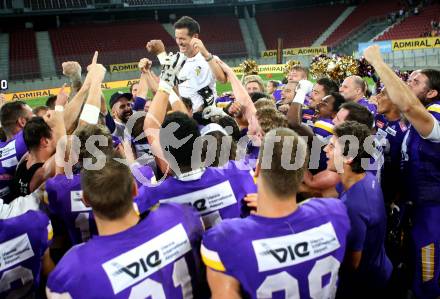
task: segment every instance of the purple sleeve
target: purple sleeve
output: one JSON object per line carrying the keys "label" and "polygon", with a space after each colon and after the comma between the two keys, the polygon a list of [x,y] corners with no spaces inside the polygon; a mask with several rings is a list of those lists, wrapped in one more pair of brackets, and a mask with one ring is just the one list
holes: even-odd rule
{"label": "purple sleeve", "polygon": [[105,117],[105,123],[108,128],[112,134],[115,131],[116,127],[116,125],[114,121],[109,112],[108,112]]}
{"label": "purple sleeve", "polygon": [[53,233],[51,223],[48,217],[42,212],[38,211],[36,215],[37,215],[38,220],[41,234],[41,245],[39,255],[43,256],[46,250],[52,243],[52,239]]}
{"label": "purple sleeve", "polygon": [[136,97],[135,101],[133,105],[133,108],[131,108],[135,111],[143,111],[146,101],[147,100],[141,97]]}
{"label": "purple sleeve", "polygon": [[56,188],[54,182],[53,183],[54,178],[52,178],[47,180],[45,186],[48,197],[48,203],[49,211],[56,214],[57,212],[57,207],[56,209],[57,203],[57,193]]}
{"label": "purple sleeve", "polygon": [[147,165],[143,166],[137,163],[136,163],[130,167],[132,174],[136,181],[138,187],[142,186],[146,180],[151,182],[151,180],[154,175],[153,170]]}
{"label": "purple sleeve", "polygon": [[364,218],[357,210],[347,206],[348,214],[350,219],[351,225],[351,229],[348,234],[347,239],[347,249],[351,251],[363,251],[364,243],[366,235],[367,227]]}
{"label": "purple sleeve", "polygon": [[20,161],[23,156],[25,155],[28,150],[26,145],[24,141],[23,132],[23,130],[21,131],[15,135],[15,139],[16,155],[18,161]]}

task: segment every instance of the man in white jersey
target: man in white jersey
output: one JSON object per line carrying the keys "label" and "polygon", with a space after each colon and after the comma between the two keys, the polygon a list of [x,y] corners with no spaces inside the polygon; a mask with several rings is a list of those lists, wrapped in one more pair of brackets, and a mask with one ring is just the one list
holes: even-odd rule
{"label": "man in white jersey", "polygon": [[[201,40],[199,39],[200,29],[198,22],[188,16],[184,16],[177,21],[174,25],[176,42],[179,48],[179,51],[187,57],[186,62],[179,73],[178,78],[178,90],[181,97],[191,99],[193,106],[193,111],[196,112],[202,111],[204,107],[213,104],[216,96],[216,80],[226,83],[226,76],[215,61],[214,57],[206,48]],[[157,55],[162,65],[162,60],[166,57],[165,48],[161,40],[152,40],[147,45],[147,49],[152,53]]]}

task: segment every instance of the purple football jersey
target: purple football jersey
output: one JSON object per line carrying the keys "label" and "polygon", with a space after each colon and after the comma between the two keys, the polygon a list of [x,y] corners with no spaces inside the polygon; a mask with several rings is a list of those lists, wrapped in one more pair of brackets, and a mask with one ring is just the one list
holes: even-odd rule
{"label": "purple football jersey", "polygon": [[26,153],[27,152],[27,148],[24,142],[23,131],[20,131],[10,140],[6,142],[0,142],[0,196],[6,204],[13,200],[12,195],[10,191],[10,185],[14,176],[17,164]]}
{"label": "purple football jersey", "polygon": [[377,106],[374,104],[369,102],[366,98],[361,98],[357,103],[365,107],[374,115],[378,114],[377,113]]}
{"label": "purple football jersey", "polygon": [[29,298],[37,289],[40,281],[41,263],[41,259],[49,245],[53,233],[49,219],[45,214],[39,211],[29,211],[22,215],[4,220],[0,220],[0,298]]}
{"label": "purple football jersey", "polygon": [[[351,229],[347,239],[347,251],[362,251],[362,258],[357,273],[356,281],[350,281],[357,285],[367,288],[380,288],[386,285],[387,281],[390,277],[392,270],[392,265],[385,252],[384,244],[386,231],[387,220],[383,196],[381,188],[375,176],[367,171],[365,177],[347,190],[342,192],[340,196],[341,201],[346,205],[351,224]],[[353,279],[352,273],[346,273],[350,280]],[[344,285],[349,287],[352,283],[348,283]]]}
{"label": "purple football jersey", "polygon": [[64,223],[69,234],[69,237],[73,245],[84,242],[90,239],[93,235],[97,235],[97,230],[91,207],[86,207],[82,201],[82,191],[80,181],[80,174],[75,174],[71,180],[65,176],[60,174],[47,180],[46,183],[46,191],[48,195],[49,207],[50,212],[58,216]]}
{"label": "purple football jersey", "polygon": [[[413,201],[416,205],[435,204],[440,204],[440,144],[426,139],[423,139],[413,127],[410,127],[404,139],[402,146],[403,173],[405,181],[404,187],[406,188],[405,193],[407,200]],[[440,122],[440,101],[436,101],[427,106],[427,110]]]}
{"label": "purple football jersey", "polygon": [[[321,143],[327,145],[330,139],[333,134],[334,125],[332,119],[329,119],[320,117],[314,122],[313,127],[313,131],[314,135],[318,138]],[[327,160],[326,154],[324,151],[324,146],[321,148],[319,161],[318,170],[319,171],[325,170],[327,167]],[[313,161],[309,162],[312,163]]]}
{"label": "purple football jersey", "polygon": [[87,242],[72,248],[61,260],[49,277],[47,287],[54,293],[67,293],[73,298],[200,298],[205,289],[202,263],[200,259],[199,248],[203,231],[202,223],[193,208],[171,203],[161,205],[149,214],[136,225],[117,234],[95,237]]}
{"label": "purple football jersey", "polygon": [[235,218],[247,215],[247,211],[246,206],[243,200],[246,195],[250,193],[256,193],[257,189],[249,170],[242,170],[238,168],[238,163],[234,161],[230,161],[225,167],[220,168],[210,167],[198,170],[185,174],[180,177],[169,177],[160,184],[156,186],[142,186],[139,190],[139,194],[135,200],[141,213],[146,211],[158,202],[174,202],[184,204],[189,204],[196,208],[202,217],[206,227],[210,227],[222,220],[228,218]]}
{"label": "purple football jersey", "polygon": [[[339,268],[344,256],[346,237],[350,227],[349,219],[344,204],[337,199],[325,198],[323,199],[311,199],[300,204],[295,212],[285,217],[277,218],[268,218],[256,215],[251,215],[247,218],[226,220],[205,233],[203,239],[201,251],[204,263],[213,270],[220,271],[240,281],[243,298],[333,298],[336,292]],[[226,247],[225,244],[234,244]]]}
{"label": "purple football jersey", "polygon": [[403,139],[408,129],[403,120],[389,121],[387,119],[384,115],[378,114],[375,118],[375,125],[377,129],[376,138],[378,142],[382,147],[382,151],[384,156],[384,164],[382,168],[381,181],[384,197],[388,201],[393,201],[400,187],[402,177],[400,172],[401,156],[401,150]]}
{"label": "purple football jersey", "polygon": [[313,127],[313,121],[315,114],[315,109],[313,109],[307,106],[303,106],[302,109],[302,123],[311,126],[309,127]]}

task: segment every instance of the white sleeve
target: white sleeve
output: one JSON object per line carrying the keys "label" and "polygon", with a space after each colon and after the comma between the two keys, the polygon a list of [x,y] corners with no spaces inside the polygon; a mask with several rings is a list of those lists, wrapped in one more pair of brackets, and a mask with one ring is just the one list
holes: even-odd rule
{"label": "white sleeve", "polygon": [[434,125],[432,130],[430,134],[426,137],[421,136],[422,138],[430,141],[436,143],[440,143],[440,121],[438,120],[431,114],[431,116],[434,120]]}
{"label": "white sleeve", "polygon": [[18,197],[8,204],[5,204],[1,198],[0,200],[0,219],[6,219],[18,216],[30,210],[39,210],[41,191],[37,189],[35,192],[23,197]]}

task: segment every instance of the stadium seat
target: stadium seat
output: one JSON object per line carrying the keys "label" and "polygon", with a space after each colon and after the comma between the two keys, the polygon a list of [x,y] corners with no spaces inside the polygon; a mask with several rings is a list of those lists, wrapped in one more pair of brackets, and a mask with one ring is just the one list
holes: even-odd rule
{"label": "stadium seat", "polygon": [[32,78],[40,76],[40,69],[37,50],[35,34],[33,30],[19,30],[10,33],[10,49],[9,53],[10,65],[10,80],[19,80]]}
{"label": "stadium seat", "polygon": [[430,22],[433,20],[438,20],[438,16],[440,15],[440,5],[436,4],[422,8],[419,15],[413,15],[407,18],[399,24],[395,26],[388,31],[383,34],[376,39],[378,41],[383,40],[400,39],[415,38],[423,36],[424,32],[429,32],[431,27]]}
{"label": "stadium seat", "polygon": [[396,12],[403,7],[396,1],[391,1],[373,0],[371,1],[367,1],[357,6],[353,12],[342,23],[327,39],[324,44],[334,47],[335,46],[348,37],[351,33],[355,31],[361,26],[370,20],[376,18],[384,18],[392,12]]}
{"label": "stadium seat", "polygon": [[214,18],[206,16],[198,16],[194,18],[199,22],[201,29],[200,37],[206,45],[209,51],[224,58],[226,57],[243,56],[247,54],[246,49],[239,24],[238,19],[230,16],[217,16]]}
{"label": "stadium seat", "polygon": [[137,61],[143,57],[154,58],[148,54],[145,48],[145,43],[151,39],[162,39],[169,52],[176,49],[175,41],[164,29],[158,22],[152,21],[142,21],[138,22],[132,21],[130,22],[124,22],[108,24],[94,24],[66,27],[49,31],[58,72],[62,72],[59,67],[63,61],[75,60],[80,62],[83,67],[89,65],[91,57],[95,50],[99,51],[99,62],[105,65]]}
{"label": "stadium seat", "polygon": [[265,43],[268,49],[275,49],[277,45],[277,38],[283,38],[283,42],[284,48],[290,48],[310,46],[336,19],[345,9],[346,7],[342,5],[334,5],[332,6],[307,8],[285,11],[278,11],[257,13],[256,18]]}

